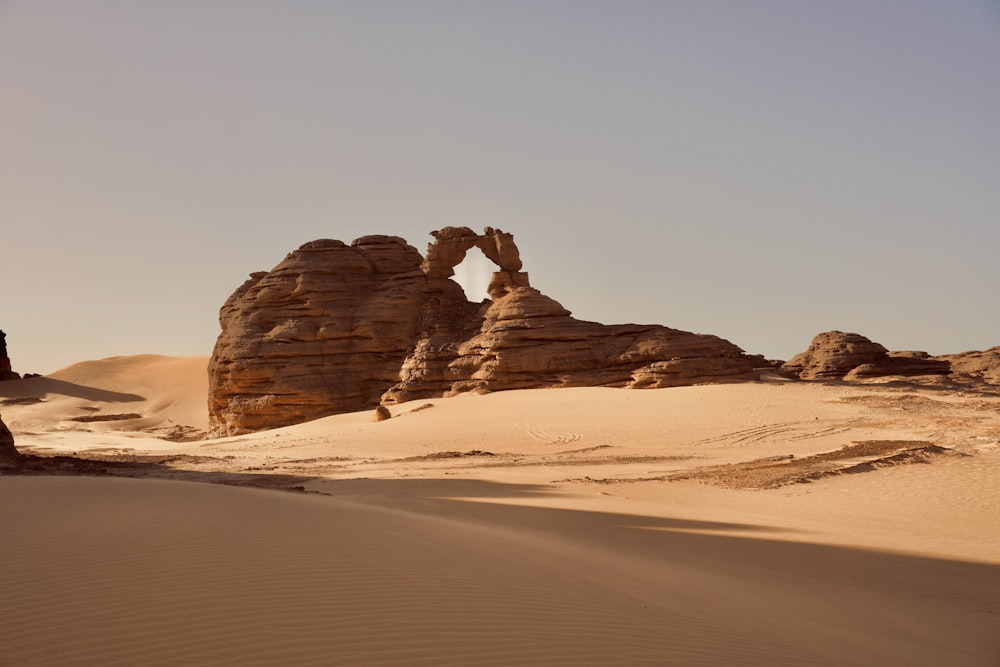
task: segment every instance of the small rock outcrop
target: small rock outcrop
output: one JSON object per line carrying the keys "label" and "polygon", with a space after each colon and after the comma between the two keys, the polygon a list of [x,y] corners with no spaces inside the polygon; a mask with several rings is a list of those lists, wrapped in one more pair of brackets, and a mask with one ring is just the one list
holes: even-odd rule
{"label": "small rock outcrop", "polygon": [[950,364],[952,371],[952,376],[956,379],[974,384],[981,383],[992,385],[1000,385],[1000,345],[983,351],[970,351],[958,354],[942,355],[934,358]]}
{"label": "small rock outcrop", "polygon": [[[461,392],[569,386],[664,387],[701,383],[754,380],[767,362],[720,338],[680,331],[657,325],[605,325],[577,320],[561,305],[531,286],[512,235],[489,227],[481,235],[465,227],[449,227],[433,232],[425,257],[399,237],[365,236],[349,244],[328,239],[306,243],[269,272],[255,273],[227,299],[220,312],[221,331],[210,362],[209,408],[212,431],[218,435],[234,435],[413,399],[445,396]],[[461,287],[451,279],[455,268],[474,247],[497,265],[488,289],[490,300],[469,303]]]}
{"label": "small rock outcrop", "polygon": [[831,331],[816,335],[806,351],[795,356],[782,366],[783,370],[804,380],[841,379],[855,368],[864,364],[877,364],[885,362],[888,358],[888,349],[859,334]]}
{"label": "small rock outcrop", "polygon": [[12,433],[0,417],[0,470],[9,470],[18,468],[20,464],[20,455],[14,444],[14,439]]}
{"label": "small rock outcrop", "polygon": [[831,331],[815,335],[808,349],[789,360],[781,367],[785,372],[804,380],[860,380],[888,376],[947,376],[951,371],[951,365],[945,360],[932,357],[925,352],[913,351],[890,352],[883,346],[859,334]]}
{"label": "small rock outcrop", "polygon": [[20,375],[12,370],[11,360],[8,355],[6,343],[6,334],[0,329],[0,381],[20,379]]}

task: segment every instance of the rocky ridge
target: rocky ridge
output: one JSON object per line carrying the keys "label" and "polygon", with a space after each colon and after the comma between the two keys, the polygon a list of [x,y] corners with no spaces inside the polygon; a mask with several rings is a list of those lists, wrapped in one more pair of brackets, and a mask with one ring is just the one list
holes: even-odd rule
{"label": "rocky ridge", "polygon": [[[323,239],[302,245],[269,272],[256,273],[233,293],[220,310],[220,333],[209,366],[209,411],[213,434],[234,435],[402,401],[476,391],[575,386],[602,386],[646,388],[754,380],[767,362],[716,336],[689,333],[657,325],[606,325],[574,319],[566,308],[531,286],[512,235],[489,227],[480,235],[465,227],[449,227],[433,232],[425,257],[399,236],[365,236],[350,243]],[[451,279],[455,268],[474,247],[497,265],[488,289],[490,298],[480,303],[469,303],[461,287]]]}

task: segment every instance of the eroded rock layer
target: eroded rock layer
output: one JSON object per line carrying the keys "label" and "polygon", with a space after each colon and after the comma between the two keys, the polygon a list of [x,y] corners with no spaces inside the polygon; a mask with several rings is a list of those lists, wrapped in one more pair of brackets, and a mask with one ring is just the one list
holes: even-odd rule
{"label": "eroded rock layer", "polygon": [[[489,228],[479,235],[466,227],[436,230],[425,257],[399,237],[367,236],[348,244],[331,240],[313,241],[293,252],[269,272],[254,274],[230,297],[220,311],[221,331],[210,364],[210,417],[214,434],[231,435],[292,424],[333,414],[370,409],[382,404],[470,391],[573,386],[660,387],[757,379],[757,369],[767,365],[763,358],[745,355],[740,348],[718,337],[679,331],[656,325],[605,325],[573,319],[569,311],[531,286],[511,234]],[[488,290],[492,299],[470,304],[460,286],[449,278],[467,251],[477,248],[497,265]]]}
{"label": "eroded rock layer", "polygon": [[808,349],[792,358],[782,366],[782,370],[796,378],[806,380],[866,381],[899,378],[912,380],[919,378],[921,383],[993,390],[1000,384],[1000,346],[983,351],[971,351],[958,354],[933,356],[921,351],[889,351],[883,346],[859,334],[831,331],[815,335]]}

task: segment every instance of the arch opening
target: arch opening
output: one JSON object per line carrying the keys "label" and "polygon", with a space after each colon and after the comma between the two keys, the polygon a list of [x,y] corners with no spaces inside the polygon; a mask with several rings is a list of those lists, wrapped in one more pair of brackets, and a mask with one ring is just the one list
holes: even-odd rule
{"label": "arch opening", "polygon": [[493,272],[497,271],[497,266],[474,246],[467,251],[462,261],[454,267],[455,274],[453,279],[461,286],[468,300],[472,302],[481,302],[485,299],[491,299],[487,291]]}

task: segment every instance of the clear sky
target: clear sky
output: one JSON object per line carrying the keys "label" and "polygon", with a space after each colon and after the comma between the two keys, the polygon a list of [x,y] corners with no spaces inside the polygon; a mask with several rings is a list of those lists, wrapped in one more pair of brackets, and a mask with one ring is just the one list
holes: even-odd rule
{"label": "clear sky", "polygon": [[[16,371],[46,373],[77,361],[122,354],[209,355],[218,332],[217,309],[251,271],[269,269],[306,240],[399,234],[423,252],[431,230],[447,225],[494,226],[514,233],[533,284],[585,320],[658,324],[725,337],[751,352],[784,359],[806,348],[813,334],[832,329],[857,331],[893,349],[922,349],[936,354],[1000,346],[1000,4],[995,0],[355,0],[0,0],[0,318]],[[460,273],[483,284],[488,267],[469,264]]]}

